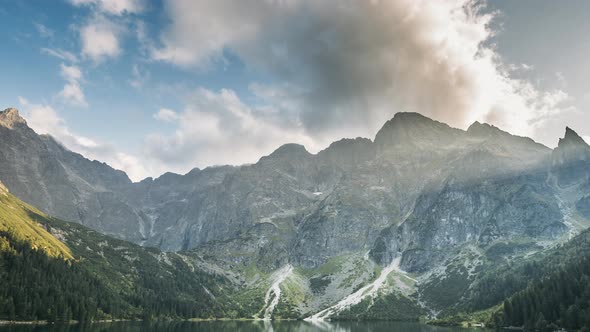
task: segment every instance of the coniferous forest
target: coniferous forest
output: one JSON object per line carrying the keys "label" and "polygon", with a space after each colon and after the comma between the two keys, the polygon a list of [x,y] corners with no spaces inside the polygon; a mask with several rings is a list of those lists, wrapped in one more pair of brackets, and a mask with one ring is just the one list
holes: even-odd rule
{"label": "coniferous forest", "polygon": [[555,330],[557,326],[569,329],[579,329],[583,328],[590,329],[590,257],[583,257],[566,268],[560,269],[541,279],[532,283],[526,288],[505,301],[503,307],[505,325],[516,326],[523,326],[528,329],[547,330]]}
{"label": "coniferous forest", "polygon": [[104,287],[96,278],[92,278],[86,271],[70,261],[49,257],[43,252],[31,248],[31,243],[15,240],[12,234],[3,231],[0,235],[0,282],[3,286],[0,290],[0,318],[11,320],[32,320],[69,321],[73,319],[83,321],[87,321],[112,315],[117,316],[126,310],[124,304],[113,294]]}
{"label": "coniferous forest", "polygon": [[87,321],[110,319],[137,319],[213,317],[224,315],[222,309],[207,292],[205,287],[213,288],[216,281],[210,276],[200,278],[199,275],[181,276],[188,271],[178,271],[176,277],[162,278],[156,267],[147,265],[142,269],[137,265],[138,280],[126,289],[121,280],[109,280],[108,275],[103,279],[94,275],[84,262],[78,262],[50,257],[40,250],[32,249],[31,242],[15,241],[10,233],[4,232],[0,234],[0,285],[0,319],[8,320]]}
{"label": "coniferous forest", "polygon": [[[90,321],[116,319],[206,318],[227,316],[226,308],[232,305],[232,301],[226,301],[221,290],[227,283],[225,278],[199,271],[192,265],[190,253],[184,255],[163,253],[155,249],[141,247],[124,241],[116,240],[78,225],[51,218],[8,194],[0,196],[0,286],[0,320]],[[60,234],[61,242],[52,234]],[[236,316],[241,308],[233,308]]]}

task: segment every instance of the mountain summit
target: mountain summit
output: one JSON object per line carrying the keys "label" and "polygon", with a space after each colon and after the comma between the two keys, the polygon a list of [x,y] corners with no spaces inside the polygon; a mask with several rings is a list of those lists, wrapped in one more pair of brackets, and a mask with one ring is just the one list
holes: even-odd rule
{"label": "mountain summit", "polygon": [[381,150],[386,150],[392,148],[408,148],[413,149],[420,148],[445,147],[453,144],[458,138],[464,134],[464,131],[451,127],[445,123],[439,122],[418,113],[410,112],[400,112],[395,114],[393,118],[385,123],[376,135],[374,142]]}
{"label": "mountain summit", "polygon": [[552,166],[557,177],[558,183],[562,186],[569,186],[575,184],[579,184],[579,181],[590,176],[590,172],[588,162],[590,162],[590,147],[575,131],[566,126],[565,136],[560,139],[557,147],[552,151]]}
{"label": "mountain summit", "polygon": [[0,113],[0,125],[11,129],[17,126],[22,125],[26,125],[27,124],[24,118],[21,117],[17,109],[13,108],[8,108],[1,112]]}
{"label": "mountain summit", "polygon": [[590,147],[575,131],[568,127],[566,129],[564,137],[559,140],[557,148],[553,151],[554,161],[562,164],[568,162],[572,162],[576,160],[581,160],[590,159]]}
{"label": "mountain summit", "polygon": [[588,147],[588,144],[584,141],[582,137],[578,135],[575,131],[568,127],[566,127],[565,133],[564,137],[559,140],[558,147],[575,146],[579,146]]}

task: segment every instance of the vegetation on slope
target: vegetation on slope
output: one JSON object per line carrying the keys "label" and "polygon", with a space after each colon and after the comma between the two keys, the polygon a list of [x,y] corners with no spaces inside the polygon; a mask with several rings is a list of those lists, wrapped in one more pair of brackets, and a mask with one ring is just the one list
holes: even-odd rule
{"label": "vegetation on slope", "polygon": [[366,320],[417,321],[424,313],[423,309],[418,306],[415,301],[395,292],[382,295],[375,298],[367,298],[363,300],[358,304],[350,308],[339,313],[335,319],[338,320]]}
{"label": "vegetation on slope", "polygon": [[[5,234],[9,234],[12,239],[20,241],[30,241],[34,248],[43,251],[48,257],[59,257],[65,259],[73,259],[71,251],[68,247],[49,233],[38,223],[31,218],[31,214],[42,216],[42,213],[11,195],[4,189],[0,191],[0,233]],[[3,236],[0,240],[0,247],[8,246],[7,240]]]}
{"label": "vegetation on slope", "polygon": [[67,223],[47,216],[4,191],[0,195],[0,319],[16,320],[85,321],[104,319],[208,318],[224,317],[230,312],[240,311],[240,307],[225,297],[224,289],[233,287],[225,278],[201,272],[181,254],[163,253],[155,249],[145,248],[105,236],[79,225]]}
{"label": "vegetation on slope", "polygon": [[[239,317],[250,317],[260,306],[261,289],[252,290],[251,301],[243,301],[247,292],[235,292],[234,285],[224,277],[202,272],[198,266],[198,258],[192,253],[164,253],[155,249],[145,248],[108,237],[79,225],[61,221],[47,216],[0,188],[0,287],[0,319],[16,320],[87,321],[102,319],[137,319]],[[556,326],[572,329],[590,328],[590,231],[585,231],[572,240],[556,248],[530,256],[503,261],[495,256],[504,257],[506,250],[514,250],[512,243],[509,248],[494,246],[486,251],[486,259],[493,267],[487,266],[470,288],[461,290],[462,298],[459,308],[468,313],[462,313],[439,320],[438,324],[453,324],[485,322],[489,325],[502,326],[522,326],[528,329],[544,329]],[[395,293],[367,300],[339,314],[335,319],[387,319],[400,320],[415,319],[422,314],[422,309],[405,297]],[[325,292],[327,270],[310,279],[311,292]],[[277,308],[276,317],[291,317],[297,304],[286,300]],[[302,301],[297,285],[285,284],[284,292],[290,299]],[[227,294],[242,294],[234,299]],[[517,249],[525,245],[516,243]]]}
{"label": "vegetation on slope", "polygon": [[571,240],[553,249],[513,261],[509,261],[485,272],[470,289],[463,307],[466,313],[460,313],[432,322],[443,325],[458,325],[471,321],[485,322],[489,326],[516,326],[531,330],[541,330],[559,327],[570,329],[590,328],[590,230],[586,230]]}
{"label": "vegetation on slope", "polygon": [[525,289],[517,293],[505,301],[503,307],[503,313],[504,325],[515,326],[523,326],[528,329],[545,330],[551,329],[553,325],[569,329],[579,329],[583,327],[590,329],[590,257],[586,256],[532,283]]}

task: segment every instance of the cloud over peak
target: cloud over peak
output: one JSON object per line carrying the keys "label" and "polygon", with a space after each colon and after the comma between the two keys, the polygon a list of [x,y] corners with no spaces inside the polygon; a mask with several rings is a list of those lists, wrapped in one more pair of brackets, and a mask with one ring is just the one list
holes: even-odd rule
{"label": "cloud over peak", "polygon": [[178,113],[168,109],[161,109],[154,117],[159,120],[168,121],[175,121],[177,128],[171,135],[153,134],[146,139],[145,150],[146,156],[154,164],[167,165],[170,170],[177,172],[185,172],[194,167],[205,167],[210,165],[251,163],[257,161],[260,156],[270,153],[281,144],[297,141],[305,144],[312,149],[316,148],[313,141],[307,138],[301,127],[293,125],[286,125],[276,121],[265,114],[267,110],[252,107],[245,104],[233,90],[225,89],[216,92],[203,88],[197,88],[186,97],[186,107],[183,111]]}
{"label": "cloud over peak", "polygon": [[[201,1],[180,0],[165,2],[171,23],[161,36],[162,47],[153,51],[153,58],[187,68],[207,66],[223,59],[225,50],[234,53],[250,67],[263,71],[273,77],[273,83],[265,88],[275,92],[257,96],[287,116],[293,116],[292,110],[279,109],[286,103],[297,109],[297,118],[311,136],[317,139],[342,136],[372,135],[384,121],[399,111],[417,111],[455,126],[464,127],[476,120],[488,120],[518,134],[529,134],[550,113],[559,111],[566,100],[562,91],[541,92],[530,82],[512,78],[512,72],[489,42],[495,33],[490,25],[496,14],[485,11],[483,2],[470,0],[440,1],[397,0],[393,1],[320,1],[302,0],[280,1]],[[281,95],[280,101],[272,96]],[[265,87],[258,84],[259,91]]]}

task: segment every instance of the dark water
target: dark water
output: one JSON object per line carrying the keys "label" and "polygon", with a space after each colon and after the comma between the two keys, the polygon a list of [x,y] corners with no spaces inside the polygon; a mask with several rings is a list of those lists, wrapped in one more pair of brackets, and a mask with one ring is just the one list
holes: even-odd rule
{"label": "dark water", "polygon": [[397,332],[455,332],[486,331],[481,329],[451,328],[435,327],[417,323],[395,322],[336,322],[332,323],[324,322],[313,323],[302,321],[284,321],[276,322],[254,321],[216,321],[214,322],[177,322],[155,323],[128,322],[124,323],[105,323],[95,324],[85,327],[75,325],[59,326],[0,326],[0,332],[102,332],[178,332],[201,331],[207,332],[220,331],[243,332],[314,332],[318,331],[331,332],[348,332],[359,331],[382,332],[390,331]]}

